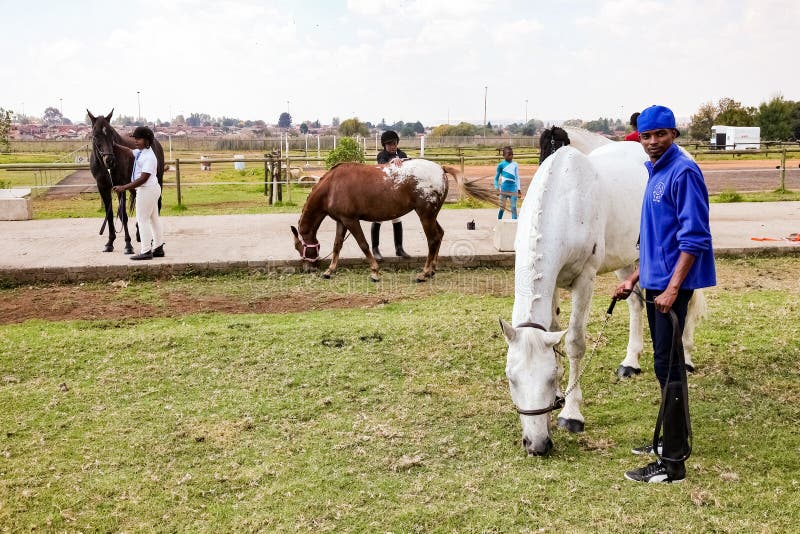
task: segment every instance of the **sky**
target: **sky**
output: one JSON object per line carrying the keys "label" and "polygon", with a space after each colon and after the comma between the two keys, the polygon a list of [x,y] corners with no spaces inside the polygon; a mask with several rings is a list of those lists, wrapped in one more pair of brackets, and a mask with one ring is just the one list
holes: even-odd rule
{"label": "sky", "polygon": [[786,100],[800,100],[800,70],[791,65],[800,11],[797,0],[497,0],[180,0],[156,2],[0,0],[0,107],[39,117],[51,105],[75,122],[84,120],[87,108],[96,115],[110,112],[153,121],[197,113],[276,123],[281,112],[289,111],[295,124],[312,119],[327,125],[333,117],[373,122],[421,121],[425,126],[462,122],[503,124],[537,118],[547,123],[570,119],[619,118],[626,122],[631,113],[653,104],[668,105],[680,119],[688,119],[702,104],[728,97],[752,107],[781,94]]}

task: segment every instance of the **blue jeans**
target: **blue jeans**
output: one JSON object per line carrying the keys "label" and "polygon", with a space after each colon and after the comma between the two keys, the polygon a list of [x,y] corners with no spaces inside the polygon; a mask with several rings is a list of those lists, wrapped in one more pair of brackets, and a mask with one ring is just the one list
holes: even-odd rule
{"label": "blue jeans", "polygon": [[[517,220],[517,198],[516,194],[500,192],[499,199],[501,206],[506,206],[504,205],[507,198],[510,202],[511,212],[512,216],[512,220]],[[498,213],[498,219],[502,219],[504,214],[504,209],[501,207]]]}

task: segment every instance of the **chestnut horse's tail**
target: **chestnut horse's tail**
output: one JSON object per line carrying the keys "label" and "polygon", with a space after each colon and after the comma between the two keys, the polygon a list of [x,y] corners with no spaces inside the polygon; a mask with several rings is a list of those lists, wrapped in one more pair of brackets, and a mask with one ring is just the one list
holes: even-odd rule
{"label": "chestnut horse's tail", "polygon": [[479,201],[488,203],[496,207],[502,207],[497,191],[488,186],[482,185],[479,182],[488,178],[477,178],[470,180],[465,180],[456,167],[448,166],[443,166],[445,173],[453,176],[459,188],[460,192],[468,197]]}

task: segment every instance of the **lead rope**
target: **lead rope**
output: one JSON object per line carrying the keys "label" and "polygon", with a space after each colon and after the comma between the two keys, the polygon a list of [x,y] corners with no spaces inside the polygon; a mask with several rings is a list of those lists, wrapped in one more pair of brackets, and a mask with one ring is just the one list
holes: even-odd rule
{"label": "lead rope", "polygon": [[[602,338],[607,325],[612,315],[617,299],[612,299],[611,303],[606,312],[604,320],[596,337],[592,348],[588,357],[586,357],[578,372],[578,373],[575,379],[568,387],[564,394],[565,400],[579,382],[584,372],[588,367],[590,361],[594,356]],[[559,350],[560,355],[564,356],[563,352]]]}

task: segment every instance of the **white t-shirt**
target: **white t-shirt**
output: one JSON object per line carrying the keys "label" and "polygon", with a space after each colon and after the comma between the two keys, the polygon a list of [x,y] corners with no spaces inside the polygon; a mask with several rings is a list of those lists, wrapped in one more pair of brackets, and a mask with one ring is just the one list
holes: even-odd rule
{"label": "white t-shirt", "polygon": [[135,161],[133,174],[131,178],[132,182],[140,178],[143,173],[150,173],[148,180],[139,187],[154,187],[158,186],[157,174],[157,160],[156,156],[151,148],[146,148],[142,150],[137,149],[133,150]]}

